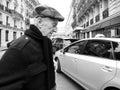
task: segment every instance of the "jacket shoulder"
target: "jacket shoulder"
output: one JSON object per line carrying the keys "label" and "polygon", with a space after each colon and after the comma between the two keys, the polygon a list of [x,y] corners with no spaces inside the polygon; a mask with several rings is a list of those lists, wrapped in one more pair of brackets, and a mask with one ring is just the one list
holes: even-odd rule
{"label": "jacket shoulder", "polygon": [[9,42],[7,46],[10,47],[15,47],[21,49],[25,47],[26,45],[27,44],[28,44],[30,40],[27,36],[24,35],[22,36],[21,37],[17,39],[10,42],[10,44]]}

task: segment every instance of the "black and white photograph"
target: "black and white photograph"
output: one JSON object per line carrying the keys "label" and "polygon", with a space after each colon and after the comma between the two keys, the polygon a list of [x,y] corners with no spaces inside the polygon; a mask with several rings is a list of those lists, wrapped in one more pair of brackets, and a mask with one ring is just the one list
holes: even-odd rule
{"label": "black and white photograph", "polygon": [[120,0],[0,0],[0,90],[120,90]]}

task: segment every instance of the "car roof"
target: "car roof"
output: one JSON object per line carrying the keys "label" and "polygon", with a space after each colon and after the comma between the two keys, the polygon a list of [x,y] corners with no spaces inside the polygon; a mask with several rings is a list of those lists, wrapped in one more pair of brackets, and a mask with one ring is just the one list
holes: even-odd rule
{"label": "car roof", "polygon": [[68,38],[64,38],[64,40],[80,40],[78,39],[74,39]]}
{"label": "car roof", "polygon": [[73,39],[78,40],[75,38],[71,38],[63,37],[65,38],[61,37],[62,38],[58,37],[53,39]]}
{"label": "car roof", "polygon": [[[120,38],[105,38],[101,37],[103,38],[89,38],[83,39],[76,41],[77,42],[84,40],[105,40],[109,41],[120,42]],[[75,43],[75,42],[74,42],[74,43]]]}

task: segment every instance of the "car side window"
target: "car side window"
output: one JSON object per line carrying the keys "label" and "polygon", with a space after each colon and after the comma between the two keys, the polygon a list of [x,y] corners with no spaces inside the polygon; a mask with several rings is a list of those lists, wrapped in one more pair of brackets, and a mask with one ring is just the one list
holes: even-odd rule
{"label": "car side window", "polygon": [[86,42],[87,41],[81,41],[79,42],[78,42],[68,47],[68,50],[67,48],[66,52],[71,53],[77,54],[81,54]]}
{"label": "car side window", "polygon": [[83,54],[93,56],[106,58],[111,59],[113,58],[112,51],[112,47],[110,42],[109,41],[99,40],[89,40],[84,50]]}
{"label": "car side window", "polygon": [[114,42],[112,42],[113,46],[114,55],[117,60],[120,60],[120,43]]}

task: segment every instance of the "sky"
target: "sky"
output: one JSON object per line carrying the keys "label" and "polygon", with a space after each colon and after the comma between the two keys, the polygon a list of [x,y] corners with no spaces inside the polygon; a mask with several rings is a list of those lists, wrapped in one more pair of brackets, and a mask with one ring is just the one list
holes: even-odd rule
{"label": "sky", "polygon": [[59,22],[58,25],[58,27],[64,27],[66,23],[68,15],[69,15],[70,7],[72,0],[39,0],[39,1],[41,4],[50,6],[58,10],[65,19],[63,22]]}

